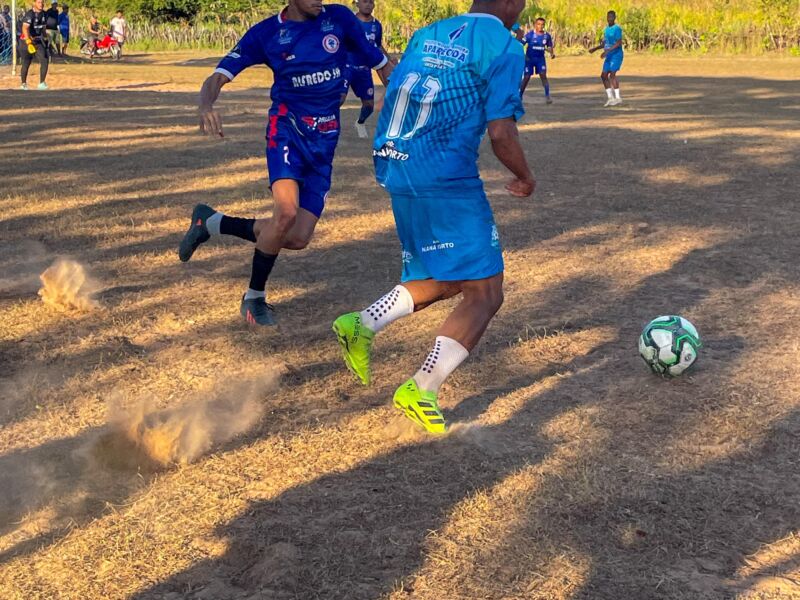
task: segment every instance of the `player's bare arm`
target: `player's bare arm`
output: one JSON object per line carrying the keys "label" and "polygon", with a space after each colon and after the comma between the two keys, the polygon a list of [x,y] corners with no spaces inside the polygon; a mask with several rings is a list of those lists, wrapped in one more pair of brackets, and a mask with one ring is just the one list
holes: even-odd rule
{"label": "player's bare arm", "polygon": [[622,47],[622,39],[618,40],[614,45],[607,49],[601,54],[601,58],[604,58],[609,54],[618,48]]}
{"label": "player's bare arm", "polygon": [[215,72],[205,80],[200,92],[199,103],[200,130],[202,133],[224,137],[221,117],[218,111],[212,107],[218,98],[222,87],[231,81],[228,77],[221,73]]}
{"label": "player's bare arm", "polygon": [[536,184],[519,141],[519,136],[516,124],[513,118],[506,118],[488,122],[488,131],[494,153],[500,161],[515,177],[506,187],[510,194],[519,197],[527,197],[532,195]]}

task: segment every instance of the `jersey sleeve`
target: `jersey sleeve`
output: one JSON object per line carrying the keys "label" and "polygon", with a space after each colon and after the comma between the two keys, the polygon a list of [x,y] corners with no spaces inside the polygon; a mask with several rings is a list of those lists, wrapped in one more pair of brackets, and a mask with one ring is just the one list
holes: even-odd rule
{"label": "jersey sleeve", "polygon": [[524,57],[519,49],[515,52],[504,51],[491,63],[485,74],[485,78],[487,82],[487,95],[485,107],[487,121],[509,118],[520,119],[524,113],[519,87],[525,64]]}
{"label": "jersey sleeve", "polygon": [[262,37],[261,28],[257,29],[256,26],[247,31],[241,39],[236,45],[219,63],[214,73],[220,73],[232,80],[242,71],[251,66],[258,64],[268,64],[263,44],[263,39],[269,39],[265,36]]}
{"label": "jersey sleeve", "polygon": [[548,33],[546,36],[546,46],[550,48],[554,47],[553,46],[553,41],[552,36]]}
{"label": "jersey sleeve", "polygon": [[344,45],[348,51],[362,59],[361,63],[375,69],[382,68],[388,60],[379,49],[372,45],[367,38],[357,18],[349,9],[342,7],[343,10],[337,11],[337,18],[341,24],[345,35]]}
{"label": "jersey sleeve", "polygon": [[29,11],[25,13],[22,19],[22,23],[27,24],[32,27],[34,16],[33,10],[29,10]]}
{"label": "jersey sleeve", "polygon": [[382,24],[378,21],[377,26],[375,44],[379,49],[382,47],[383,37],[383,31]]}

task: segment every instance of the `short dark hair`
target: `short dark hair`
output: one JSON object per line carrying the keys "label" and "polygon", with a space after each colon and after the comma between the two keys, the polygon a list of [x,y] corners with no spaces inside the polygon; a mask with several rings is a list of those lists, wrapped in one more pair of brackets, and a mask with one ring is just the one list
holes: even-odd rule
{"label": "short dark hair", "polygon": [[612,14],[616,17],[616,12],[613,10],[609,10],[607,14],[609,15],[613,15]]}
{"label": "short dark hair", "polygon": [[539,21],[546,22],[546,21],[544,17],[539,17],[534,21],[538,22]]}

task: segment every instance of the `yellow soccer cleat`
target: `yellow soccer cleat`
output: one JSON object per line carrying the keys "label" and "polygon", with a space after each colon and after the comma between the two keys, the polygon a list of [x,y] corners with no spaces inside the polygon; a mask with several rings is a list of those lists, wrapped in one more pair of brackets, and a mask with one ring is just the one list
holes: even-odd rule
{"label": "yellow soccer cleat", "polygon": [[446,423],[442,413],[438,407],[437,394],[433,392],[429,392],[418,389],[416,382],[411,378],[397,389],[394,396],[394,406],[405,414],[408,418],[424,428],[428,433],[440,435],[446,433]]}
{"label": "yellow soccer cleat", "polygon": [[375,334],[361,322],[360,312],[352,312],[340,316],[334,322],[332,328],[336,334],[343,353],[343,357],[346,365],[351,372],[356,375],[363,385],[368,386],[371,381],[370,356],[373,339]]}

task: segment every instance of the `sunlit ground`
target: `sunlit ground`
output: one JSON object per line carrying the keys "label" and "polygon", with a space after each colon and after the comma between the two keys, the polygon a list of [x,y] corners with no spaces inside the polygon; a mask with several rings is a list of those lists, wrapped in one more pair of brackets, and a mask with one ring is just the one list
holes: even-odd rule
{"label": "sunlit ground", "polygon": [[[395,284],[401,261],[388,199],[373,181],[369,143],[355,136],[356,101],[347,104],[328,206],[309,250],[280,257],[268,290],[281,322],[275,330],[253,331],[237,315],[253,251],[238,239],[204,245],[187,265],[175,253],[193,204],[201,201],[242,217],[270,212],[263,151],[268,72],[257,68],[223,91],[224,141],[197,135],[194,104],[200,83],[216,61],[200,54],[131,55],[120,64],[54,64],[48,92],[21,92],[12,78],[0,78],[0,363],[0,598],[248,598],[603,599],[800,598],[800,376],[797,371],[800,282],[797,192],[800,187],[800,61],[781,58],[627,56],[622,78],[624,106],[605,110],[596,57],[558,58],[550,64],[554,105],[544,106],[537,81],[530,83],[520,134],[539,182],[535,198],[523,201],[502,194],[505,174],[485,146],[482,166],[506,253],[506,302],[472,357],[449,379],[440,396],[453,430],[445,439],[429,440],[396,417],[389,403],[395,387],[416,371],[452,301],[390,326],[376,341],[373,388],[361,388],[342,366],[330,323],[339,313],[363,307]],[[257,418],[246,434],[213,432],[188,463],[149,470],[115,454],[106,442],[116,407],[144,406],[160,415],[204,415],[217,400],[245,397]],[[647,320],[666,313],[685,315],[697,325],[705,343],[696,371],[673,382],[653,377],[636,354],[636,337]],[[38,276],[59,256],[81,262],[96,282],[101,308],[88,312],[56,310],[38,299]]]}

